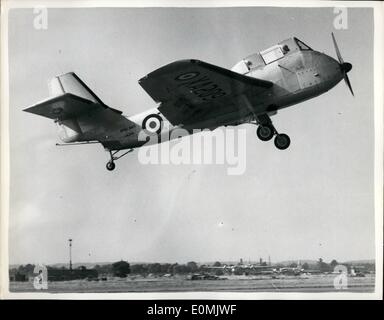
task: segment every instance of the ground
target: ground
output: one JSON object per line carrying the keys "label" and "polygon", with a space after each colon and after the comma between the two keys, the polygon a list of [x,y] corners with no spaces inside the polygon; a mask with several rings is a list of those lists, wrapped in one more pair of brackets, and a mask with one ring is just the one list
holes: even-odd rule
{"label": "ground", "polygon": [[[374,275],[367,275],[364,277],[348,277],[348,285],[346,289],[342,290],[335,290],[333,283],[335,275],[330,274],[326,275],[322,274],[321,275],[299,276],[280,276],[276,278],[269,276],[231,276],[217,280],[187,280],[186,277],[172,277],[168,278],[158,277],[149,278],[135,277],[130,277],[121,279],[115,278],[104,281],[94,281],[80,280],[56,282],[49,282],[47,291],[56,293],[91,292],[99,293],[114,292],[186,292],[190,291],[195,292],[202,291],[207,292],[211,291],[230,292],[303,292],[374,292],[375,280]],[[10,292],[36,292],[33,286],[32,282],[10,282]]]}

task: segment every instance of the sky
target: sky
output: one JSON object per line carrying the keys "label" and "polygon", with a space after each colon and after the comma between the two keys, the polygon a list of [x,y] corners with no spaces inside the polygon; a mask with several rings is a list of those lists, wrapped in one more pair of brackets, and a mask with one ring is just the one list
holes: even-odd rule
{"label": "sky", "polygon": [[[371,8],[348,9],[348,29],[335,31],[333,8],[246,8],[238,8],[54,9],[48,9],[48,29],[39,31],[32,26],[35,16],[32,9],[13,9],[9,16],[10,153],[11,157],[9,232],[9,260],[10,264],[41,263],[49,264],[68,261],[68,238],[73,239],[73,262],[97,262],[122,260],[151,262],[226,261],[269,259],[276,261],[302,259],[346,260],[371,259],[375,256],[373,162],[374,158],[373,95],[373,18]],[[54,123],[48,119],[23,112],[25,107],[48,97],[47,80],[58,74],[73,71],[109,106],[123,111],[125,115],[133,115],[157,106],[136,81],[150,72],[175,60],[196,58],[228,69],[244,57],[267,48],[289,37],[296,36],[314,49],[336,57],[330,33],[334,32],[344,59],[354,65],[349,77],[355,93],[353,98],[343,82],[322,96],[280,111],[272,120],[277,129],[291,136],[291,147],[283,152],[276,149],[272,142],[264,143],[257,139],[255,126],[244,124],[238,128],[246,128],[246,173],[239,176],[228,176],[226,165],[144,165],[139,163],[136,151],[118,161],[115,171],[109,172],[104,168],[109,156],[100,145],[65,147],[55,147],[58,140]]]}

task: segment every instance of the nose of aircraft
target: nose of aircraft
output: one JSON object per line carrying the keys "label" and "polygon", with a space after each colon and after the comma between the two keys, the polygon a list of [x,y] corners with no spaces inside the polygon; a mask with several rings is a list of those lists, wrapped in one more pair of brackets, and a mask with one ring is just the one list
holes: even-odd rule
{"label": "nose of aircraft", "polygon": [[352,64],[347,62],[343,62],[345,63],[340,64],[340,67],[343,72],[348,73],[352,68]]}

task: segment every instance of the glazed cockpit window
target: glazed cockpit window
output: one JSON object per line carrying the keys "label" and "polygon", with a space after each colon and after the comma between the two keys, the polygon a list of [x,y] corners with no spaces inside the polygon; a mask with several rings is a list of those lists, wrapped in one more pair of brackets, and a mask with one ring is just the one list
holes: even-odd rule
{"label": "glazed cockpit window", "polygon": [[260,52],[261,55],[264,60],[265,64],[268,64],[273,62],[283,57],[284,55],[284,54],[281,47],[278,45],[277,45],[265,50]]}
{"label": "glazed cockpit window", "polygon": [[297,39],[295,39],[297,44],[301,51],[302,50],[312,50],[311,48],[301,41]]}
{"label": "glazed cockpit window", "polygon": [[240,60],[236,65],[231,68],[231,71],[233,71],[237,73],[244,74],[249,72],[249,66],[248,61],[244,60]]}
{"label": "glazed cockpit window", "polygon": [[249,56],[245,58],[249,67],[249,68],[253,69],[265,66],[265,65],[264,61],[259,53],[255,53],[255,54]]}

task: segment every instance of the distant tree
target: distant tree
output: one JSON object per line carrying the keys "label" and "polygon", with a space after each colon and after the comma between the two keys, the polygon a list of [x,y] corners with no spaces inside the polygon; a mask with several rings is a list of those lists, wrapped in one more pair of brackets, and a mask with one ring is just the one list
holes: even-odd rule
{"label": "distant tree", "polygon": [[161,273],[167,274],[165,273],[170,273],[172,272],[170,266],[171,268],[171,264],[169,263],[164,263],[166,264],[161,264]]}
{"label": "distant tree", "polygon": [[321,273],[322,272],[327,272],[331,271],[331,266],[324,262],[323,261],[322,257],[321,259],[320,257],[318,263],[318,267]]}
{"label": "distant tree", "polygon": [[308,263],[304,263],[302,266],[302,269],[307,270],[309,269],[309,267]]}
{"label": "distant tree", "polygon": [[173,273],[178,274],[185,274],[190,272],[190,269],[185,265],[178,265],[178,264],[173,267]]}
{"label": "distant tree", "polygon": [[152,263],[154,264],[149,264],[148,268],[148,272],[151,273],[156,274],[161,273],[161,265],[158,263]]}
{"label": "distant tree", "polygon": [[22,275],[28,276],[32,276],[34,272],[35,265],[29,264],[25,265],[20,265],[17,270],[18,273]]}
{"label": "distant tree", "polygon": [[330,265],[332,268],[333,269],[339,264],[334,258],[330,263]]}
{"label": "distant tree", "polygon": [[171,265],[169,269],[169,273],[174,274],[176,274],[177,266],[178,268],[178,263],[175,263]]}
{"label": "distant tree", "polygon": [[168,268],[168,269],[167,273],[172,274],[173,273],[173,269],[174,265],[172,264],[170,264]]}
{"label": "distant tree", "polygon": [[125,278],[130,272],[130,265],[128,262],[121,260],[121,261],[113,263],[112,265],[112,269],[113,275],[118,277]]}
{"label": "distant tree", "polygon": [[134,274],[144,274],[148,272],[148,267],[147,269],[146,265],[140,264],[135,264],[131,266],[130,267],[131,273]]}
{"label": "distant tree", "polygon": [[82,271],[86,271],[86,267],[84,266],[79,266],[78,269]]}
{"label": "distant tree", "polygon": [[97,265],[93,268],[100,274],[113,274],[112,267],[112,265],[110,264],[107,264],[103,265]]}
{"label": "distant tree", "polygon": [[29,273],[33,273],[35,266],[36,265],[31,264],[27,264],[25,267],[25,268],[28,274]]}
{"label": "distant tree", "polygon": [[349,274],[351,271],[352,265],[349,263],[343,263],[343,264],[347,269]]}
{"label": "distant tree", "polygon": [[196,272],[198,270],[198,266],[197,266],[196,262],[192,261],[190,262],[189,263],[188,261],[187,266],[190,270],[190,272]]}
{"label": "distant tree", "polygon": [[297,266],[297,263],[292,263],[288,266],[291,268],[297,268],[298,264]]}
{"label": "distant tree", "polygon": [[17,268],[10,268],[9,270],[9,274],[12,274],[13,275],[17,273]]}
{"label": "distant tree", "polygon": [[218,261],[217,261],[212,265],[215,267],[220,267],[221,265],[222,264]]}

